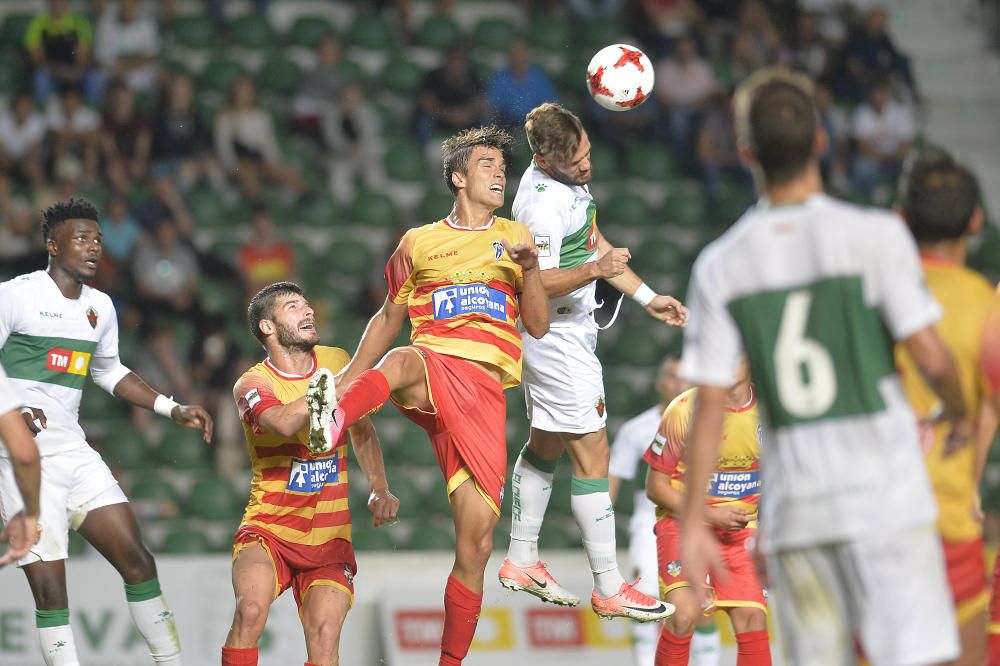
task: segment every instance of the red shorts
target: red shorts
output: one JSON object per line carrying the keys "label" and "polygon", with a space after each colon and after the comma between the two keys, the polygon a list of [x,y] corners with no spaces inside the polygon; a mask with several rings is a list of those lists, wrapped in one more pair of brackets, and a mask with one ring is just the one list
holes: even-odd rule
{"label": "red shorts", "polygon": [[[755,607],[766,611],[766,598],[764,589],[757,574],[747,542],[754,535],[755,529],[744,529],[734,532],[715,532],[719,539],[722,559],[729,573],[728,580],[724,582],[709,580],[709,587],[713,591],[714,601],[706,614],[717,608],[740,607]],[[671,518],[662,518],[656,522],[654,529],[656,536],[660,595],[663,599],[670,590],[690,586],[682,571],[681,552],[681,532],[679,522]]]}
{"label": "red shorts", "polygon": [[342,590],[349,596],[352,605],[354,598],[354,579],[357,569],[352,546],[346,540],[347,547],[335,549],[342,553],[341,561],[329,561],[318,565],[314,560],[313,553],[307,552],[316,548],[286,542],[255,526],[241,525],[234,538],[233,559],[234,563],[241,550],[260,543],[269,555],[276,577],[274,600],[291,586],[297,606],[301,609],[305,593],[313,586],[327,586]]}
{"label": "red shorts", "polygon": [[430,412],[397,404],[398,410],[428,433],[440,467],[446,480],[449,496],[465,479],[473,478],[479,491],[497,515],[500,515],[507,462],[506,433],[506,402],[501,383],[471,362],[413,345],[424,363],[429,397],[434,411]]}
{"label": "red shorts", "polygon": [[960,542],[942,541],[949,584],[952,591],[958,622],[961,626],[988,607],[989,599],[986,583],[987,574],[983,551],[983,542],[981,538]]}

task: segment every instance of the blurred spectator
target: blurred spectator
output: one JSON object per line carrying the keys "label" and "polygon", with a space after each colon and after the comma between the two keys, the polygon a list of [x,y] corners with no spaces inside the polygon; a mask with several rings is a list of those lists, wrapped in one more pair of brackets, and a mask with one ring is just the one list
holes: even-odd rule
{"label": "blurred spectator", "polygon": [[30,206],[27,201],[19,197],[15,197],[6,201],[3,207],[3,222],[0,226],[0,257],[6,268],[10,268],[10,264],[17,262],[41,247],[41,235],[32,219]]}
{"label": "blurred spectator", "polygon": [[516,39],[512,41],[508,55],[508,66],[493,74],[486,91],[486,96],[495,114],[497,124],[513,130],[520,127],[529,111],[545,101],[557,101],[557,93],[554,85],[549,77],[541,67],[531,62],[528,44],[522,39]]}
{"label": "blurred spectator", "polygon": [[344,83],[344,78],[341,70],[342,52],[342,44],[335,35],[326,35],[318,41],[316,48],[317,62],[314,68],[303,78],[298,91],[291,103],[292,124],[296,130],[318,138],[321,133],[321,124],[324,113],[335,103],[339,92]]}
{"label": "blurred spectator", "polygon": [[173,175],[181,189],[185,190],[204,176],[208,176],[216,186],[222,187],[223,178],[211,151],[212,137],[208,126],[195,104],[191,79],[185,75],[175,75],[169,82],[166,101],[159,106],[153,124],[153,140],[152,155],[154,162],[153,172],[158,175]]}
{"label": "blurred spectator", "polygon": [[[151,315],[153,319],[144,325],[143,345],[145,353],[137,354],[135,360],[135,371],[140,374],[149,385],[166,394],[187,402],[193,401],[192,369],[179,349],[177,337],[169,317],[165,315]],[[147,429],[151,424],[152,419],[150,410],[133,407],[132,412],[133,424],[140,429]]]}
{"label": "blurred spectator", "polygon": [[247,365],[239,366],[241,355],[240,349],[229,332],[225,318],[220,316],[208,316],[206,323],[206,329],[194,342],[190,351],[189,364],[192,379],[196,393],[194,401],[202,405],[211,413],[216,413],[221,407],[225,408],[232,404],[232,378],[238,375]]}
{"label": "blurred spectator", "polygon": [[654,60],[671,53],[676,40],[686,35],[693,35],[704,24],[704,16],[694,0],[630,0],[625,10],[629,32],[636,35]]}
{"label": "blurred spectator", "polygon": [[74,156],[83,162],[83,177],[88,184],[96,181],[98,167],[100,118],[96,111],[84,105],[79,89],[75,87],[67,87],[57,101],[49,103],[47,111],[47,124],[53,135],[52,147],[54,161],[56,165],[67,157]]}
{"label": "blurred spectator", "polygon": [[236,177],[248,197],[255,202],[263,199],[261,178],[278,182],[299,196],[304,189],[299,172],[292,166],[284,162],[276,136],[272,119],[269,113],[257,104],[255,83],[248,76],[240,76],[233,82],[226,107],[216,115],[214,142],[217,155],[224,168]]}
{"label": "blurred spectator", "polygon": [[814,14],[802,13],[798,17],[796,33],[794,37],[792,62],[793,66],[817,79],[825,74],[831,62],[832,46],[828,39],[820,32],[817,18]]}
{"label": "blurred spectator", "polygon": [[44,176],[42,168],[42,146],[46,133],[46,124],[44,118],[36,111],[33,99],[30,95],[22,94],[15,98],[11,110],[0,113],[0,173],[14,174],[23,178],[35,192],[40,189],[44,183]]}
{"label": "blurred spectator", "polygon": [[377,190],[385,184],[383,164],[383,134],[379,114],[366,97],[359,82],[350,82],[340,90],[339,103],[328,107],[323,123],[324,139],[333,152],[329,161],[330,187],[332,195],[342,203],[353,201],[358,179],[362,180],[367,189]]}
{"label": "blurred spectator", "polygon": [[148,119],[135,108],[135,93],[119,80],[110,86],[106,110],[104,114],[100,134],[100,142],[108,181],[119,193],[129,193],[136,184],[143,182],[149,170],[152,144],[152,130]]}
{"label": "blurred spectator", "polygon": [[181,242],[176,227],[170,220],[159,225],[154,231],[152,237],[139,243],[133,256],[132,271],[136,290],[137,306],[142,316],[144,326],[148,329],[155,321],[157,317],[166,314],[185,319],[193,324],[196,330],[202,331],[204,320],[197,297],[197,288],[199,273],[197,257],[191,248]]}
{"label": "blurred spectator", "polygon": [[656,84],[654,91],[657,101],[667,111],[669,123],[669,138],[676,150],[683,150],[693,138],[698,116],[706,100],[718,87],[712,67],[697,52],[696,44],[691,37],[685,36],[677,40],[673,55],[660,61],[656,67]]}
{"label": "blurred spectator", "polygon": [[750,43],[756,54],[756,59],[765,64],[776,62],[779,58],[782,45],[781,35],[775,27],[768,10],[760,0],[743,0],[739,5],[739,31],[749,37]]}
{"label": "blurred spectator", "polygon": [[104,69],[106,77],[123,79],[131,89],[145,93],[151,92],[156,82],[158,71],[156,60],[159,50],[159,30],[155,19],[147,14],[139,15],[138,0],[118,0],[118,7],[106,9],[99,19],[96,32],[95,59]]}
{"label": "blurred spectator", "polygon": [[722,83],[728,87],[736,86],[753,72],[766,64],[755,47],[752,35],[745,31],[739,31],[734,35],[730,45],[729,56],[724,65],[724,72]]}
{"label": "blurred spectator", "polygon": [[65,201],[78,195],[84,170],[80,160],[72,154],[68,154],[57,161],[54,165],[54,182],[45,184],[36,195],[33,204],[33,210],[42,211],[58,201]]}
{"label": "blurred spectator", "polygon": [[899,175],[903,160],[916,138],[917,130],[914,118],[907,107],[890,99],[890,85],[886,79],[873,85],[867,102],[856,108],[853,119],[853,137],[856,143],[856,151],[853,167],[854,185],[870,197],[874,196],[876,185],[895,183]]}
{"label": "blurred spectator", "polygon": [[82,86],[89,101],[95,105],[100,99],[102,91],[100,72],[91,67],[91,52],[93,37],[90,25],[86,18],[69,11],[69,0],[49,0],[47,11],[33,17],[26,30],[24,44],[34,66],[34,93],[39,104],[45,104],[54,90],[60,88]]}
{"label": "blurred spectator", "polygon": [[835,192],[844,193],[849,189],[848,177],[848,151],[850,135],[850,124],[846,113],[836,105],[832,89],[827,81],[820,79],[815,86],[815,100],[821,125],[828,135],[829,143],[827,150],[820,162],[824,180]]}
{"label": "blurred spectator", "polygon": [[134,206],[132,213],[136,220],[145,231],[154,232],[160,226],[169,222],[175,225],[177,230],[183,238],[190,239],[194,232],[196,223],[182,197],[168,174],[161,173],[156,175],[151,179],[149,196]]}
{"label": "blurred spectator", "polygon": [[867,12],[863,24],[852,32],[845,45],[841,57],[841,65],[835,85],[836,97],[859,103],[868,96],[869,91],[874,84],[888,76],[898,79],[907,85],[914,98],[919,100],[919,95],[911,73],[909,59],[899,51],[886,31],[887,14],[884,8],[876,6]]}
{"label": "blurred spectator", "polygon": [[[581,21],[615,19],[619,16],[624,4],[624,0],[567,0],[566,4],[574,18]],[[559,2],[550,2],[549,4],[558,6]]]}
{"label": "blurred spectator", "polygon": [[296,266],[294,250],[290,245],[276,238],[273,221],[268,209],[261,205],[255,208],[251,219],[249,239],[240,247],[237,257],[237,264],[243,278],[249,298],[269,283],[294,279]]}
{"label": "blurred spectator", "polygon": [[416,131],[418,141],[423,145],[436,133],[451,134],[478,124],[485,114],[485,102],[482,83],[472,68],[463,48],[456,48],[449,51],[443,66],[428,73],[419,92],[419,108]]}
{"label": "blurred spectator", "polygon": [[140,237],[140,227],[129,211],[127,201],[122,195],[112,195],[104,208],[101,220],[103,255],[118,265],[128,265]]}
{"label": "blurred spectator", "polygon": [[711,201],[716,198],[721,183],[725,179],[747,186],[753,186],[752,176],[740,160],[734,127],[732,105],[729,95],[722,91],[718,91],[710,96],[697,136],[696,148],[707,196]]}

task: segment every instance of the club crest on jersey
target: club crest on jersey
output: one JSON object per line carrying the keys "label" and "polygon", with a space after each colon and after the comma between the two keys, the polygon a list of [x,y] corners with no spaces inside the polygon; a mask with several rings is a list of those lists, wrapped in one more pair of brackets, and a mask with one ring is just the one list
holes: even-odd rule
{"label": "club crest on jersey", "polygon": [[679,577],[681,573],[681,560],[674,560],[669,562],[666,569],[669,576],[675,578]]}
{"label": "club crest on jersey", "polygon": [[92,328],[95,330],[98,322],[98,313],[92,306],[87,308],[86,315],[87,319]]}
{"label": "club crest on jersey", "polygon": [[550,257],[551,250],[550,235],[534,235],[534,241],[539,257]]}
{"label": "club crest on jersey", "polygon": [[337,456],[315,460],[292,459],[287,487],[288,490],[299,492],[319,492],[327,484],[339,482],[339,470]]}
{"label": "club crest on jersey", "polygon": [[495,259],[498,260],[503,256],[505,250],[502,243],[499,241],[493,241],[492,246],[494,253]]}
{"label": "club crest on jersey", "polygon": [[605,403],[604,396],[599,396],[595,404],[595,409],[598,415],[603,416],[605,412]]}

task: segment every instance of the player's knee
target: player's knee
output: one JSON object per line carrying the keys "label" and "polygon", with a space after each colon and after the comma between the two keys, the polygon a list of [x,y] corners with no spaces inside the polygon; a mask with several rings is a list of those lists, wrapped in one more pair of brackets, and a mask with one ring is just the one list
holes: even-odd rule
{"label": "player's knee", "polygon": [[317,621],[307,623],[304,629],[307,644],[310,654],[318,654],[330,656],[336,656],[341,628],[338,621],[327,619],[322,619]]}
{"label": "player's knee", "polygon": [[686,636],[692,634],[694,630],[700,614],[695,610],[684,608],[679,606],[668,621],[670,631],[676,636]]}
{"label": "player's knee", "polygon": [[489,558],[492,552],[492,535],[488,533],[484,535],[471,535],[464,538],[460,538],[457,542],[457,556],[461,563],[470,568],[475,568],[484,569]]}
{"label": "player's knee", "polygon": [[733,608],[730,612],[730,618],[735,632],[740,633],[767,630],[766,614],[758,608],[748,608]]}
{"label": "player's knee", "polygon": [[262,633],[266,622],[268,611],[268,605],[258,600],[244,597],[238,599],[235,613],[234,622],[235,627],[243,634],[249,634],[256,638]]}
{"label": "player's knee", "polygon": [[126,583],[133,584],[141,583],[151,580],[157,576],[157,572],[154,558],[151,552],[143,545],[139,543],[120,568],[120,573],[123,579]]}
{"label": "player's knee", "polygon": [[46,580],[35,584],[32,588],[33,595],[35,599],[36,608],[39,610],[56,610],[63,609],[68,607],[68,596],[64,586],[54,580]]}

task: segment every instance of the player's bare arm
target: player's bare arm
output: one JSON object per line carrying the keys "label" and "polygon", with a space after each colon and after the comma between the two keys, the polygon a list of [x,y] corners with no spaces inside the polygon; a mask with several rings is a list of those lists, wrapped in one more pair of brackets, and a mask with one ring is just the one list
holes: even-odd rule
{"label": "player's bare arm", "polygon": [[945,453],[952,453],[968,443],[974,434],[973,424],[968,413],[956,367],[950,353],[931,325],[927,326],[905,339],[904,344],[919,368],[927,383],[942,401],[944,408],[944,417],[953,424],[945,444]]}
{"label": "player's bare arm", "polygon": [[646,485],[646,495],[656,505],[667,510],[673,515],[678,515],[682,507],[683,499],[683,494],[672,485],[671,476],[651,467],[647,470]]}
{"label": "player's bare arm", "polygon": [[[160,395],[134,373],[130,372],[117,383],[114,388],[114,395],[133,405],[155,411],[154,407]],[[204,442],[210,442],[214,428],[213,419],[203,407],[196,405],[174,405],[170,411],[169,415],[172,420],[185,427],[202,431]]]}
{"label": "player's bare arm", "polygon": [[[688,313],[687,308],[679,301],[671,296],[658,294],[644,295],[640,290],[651,292],[639,276],[630,268],[625,265],[619,275],[606,278],[609,283],[619,291],[643,304],[649,314],[653,317],[671,326],[682,327],[686,325]],[[620,249],[613,246],[598,229],[598,247],[603,257]]]}
{"label": "player's bare arm", "polygon": [[0,416],[0,437],[7,449],[13,467],[16,483],[23,499],[24,509],[9,519],[0,535],[0,541],[10,544],[8,550],[0,556],[0,568],[25,556],[37,539],[38,529],[40,478],[40,462],[38,450],[32,438],[32,434],[25,426],[17,409]]}
{"label": "player's bare arm", "polygon": [[538,252],[535,246],[529,243],[520,243],[511,245],[505,241],[504,246],[510,258],[522,268],[524,283],[523,291],[518,297],[519,301],[520,317],[526,331],[534,338],[541,338],[549,331],[549,308],[548,297],[541,279],[538,261]]}
{"label": "player's bare arm", "polygon": [[356,458],[362,471],[367,478],[370,492],[367,506],[372,515],[372,522],[375,527],[391,523],[396,520],[400,503],[399,499],[390,492],[384,466],[384,460],[379,438],[370,417],[364,417],[348,429]]}
{"label": "player's bare arm", "polygon": [[683,560],[688,568],[690,580],[701,602],[707,601],[704,581],[708,573],[725,578],[727,573],[721,559],[718,543],[706,521],[705,491],[711,473],[717,461],[729,388],[712,386],[700,386],[698,390],[687,452],[687,465],[686,489],[681,514],[683,533]]}
{"label": "player's bare arm", "polygon": [[572,268],[552,268],[541,271],[541,278],[548,298],[553,298],[566,295],[598,279],[609,279],[619,276],[626,268],[631,255],[627,248],[613,248],[609,251],[603,251],[598,260],[593,262],[588,262]]}
{"label": "player's bare arm", "polygon": [[408,305],[395,303],[388,296],[384,304],[368,323],[357,349],[351,360],[336,377],[339,394],[363,371],[373,368],[390,348],[408,317]]}
{"label": "player's bare arm", "polygon": [[[257,420],[260,427],[282,437],[292,437],[308,424],[308,411],[304,395],[289,403],[270,407],[260,413]],[[241,378],[234,387],[234,397],[239,405],[240,398],[255,388],[251,382]]]}

